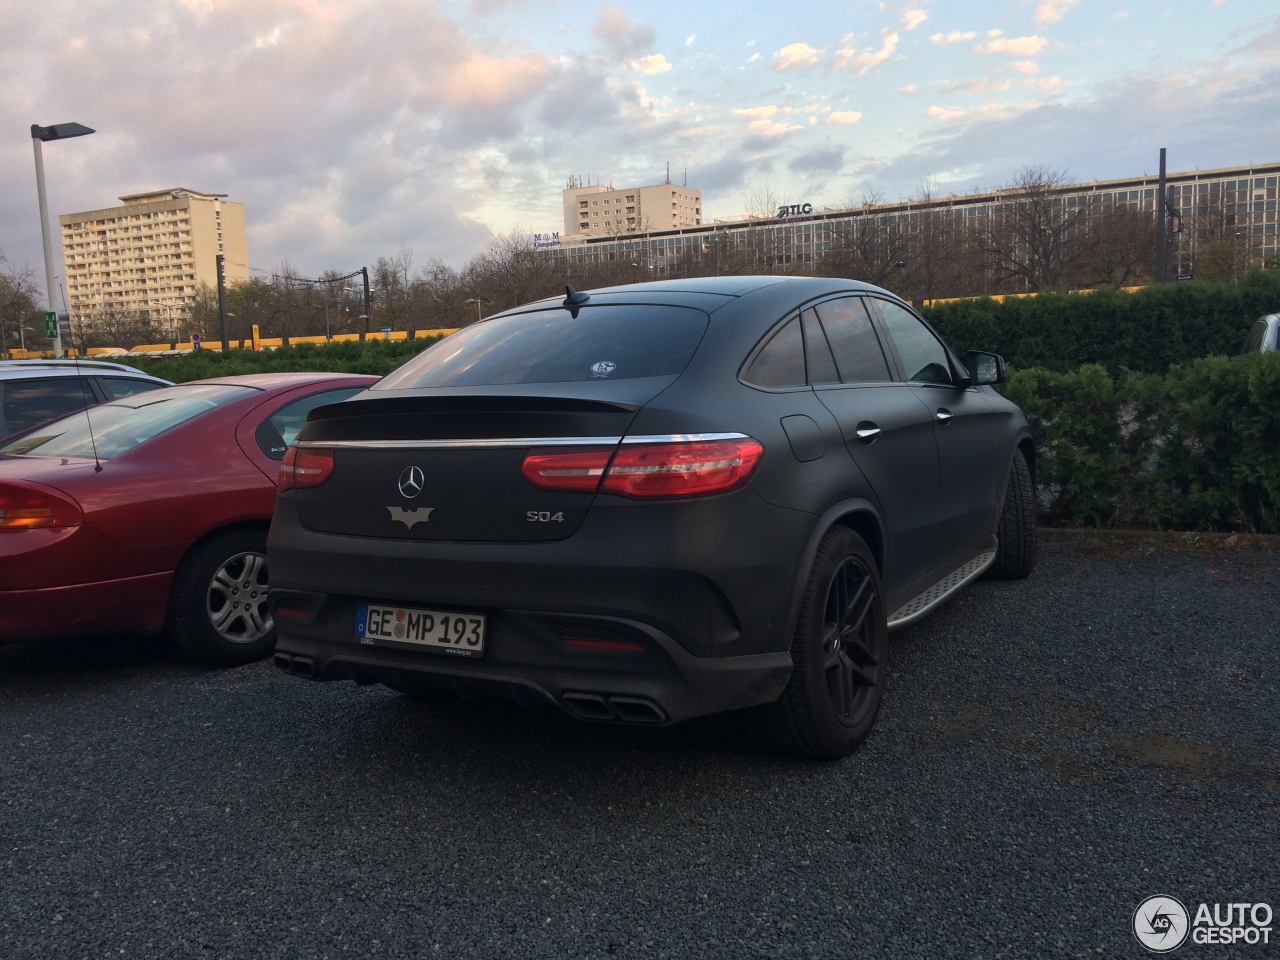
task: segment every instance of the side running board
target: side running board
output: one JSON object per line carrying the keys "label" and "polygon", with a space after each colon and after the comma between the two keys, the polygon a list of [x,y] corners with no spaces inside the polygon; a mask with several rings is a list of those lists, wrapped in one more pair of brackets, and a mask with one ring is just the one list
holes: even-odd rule
{"label": "side running board", "polygon": [[996,549],[990,549],[975,556],[891,613],[888,619],[888,629],[893,630],[903,627],[921,618],[983,572],[994,561]]}

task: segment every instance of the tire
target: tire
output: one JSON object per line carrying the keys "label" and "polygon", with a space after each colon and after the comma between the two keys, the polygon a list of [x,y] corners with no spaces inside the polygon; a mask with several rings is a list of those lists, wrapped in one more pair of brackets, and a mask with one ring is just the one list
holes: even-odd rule
{"label": "tire", "polygon": [[1037,535],[1036,500],[1030,472],[1023,451],[1015,450],[1005,495],[997,526],[997,551],[994,561],[984,574],[987,579],[1019,579],[1027,577],[1035,567],[1037,556]]}
{"label": "tire", "polygon": [[192,549],[176,573],[170,596],[166,630],[173,644],[186,656],[212,666],[236,666],[262,659],[273,653],[277,634],[267,605],[266,533],[260,530],[244,529],[219,534]]}
{"label": "tire", "polygon": [[791,649],[793,673],[779,701],[751,711],[747,719],[748,729],[758,744],[781,753],[834,760],[848,755],[860,746],[872,729],[887,681],[888,632],[883,588],[873,555],[860,536],[845,527],[835,527],[822,538],[803,596]]}

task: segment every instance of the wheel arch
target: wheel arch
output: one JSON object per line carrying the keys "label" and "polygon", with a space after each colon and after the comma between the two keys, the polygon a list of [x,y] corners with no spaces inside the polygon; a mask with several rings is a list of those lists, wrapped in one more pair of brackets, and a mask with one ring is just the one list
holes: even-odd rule
{"label": "wheel arch", "polygon": [[787,622],[789,629],[786,640],[789,647],[799,613],[805,587],[814,564],[819,545],[828,531],[837,525],[849,528],[863,539],[872,553],[877,566],[877,571],[883,580],[885,557],[884,525],[878,509],[870,500],[859,498],[839,502],[824,512],[814,524],[796,570]]}
{"label": "wheel arch", "polygon": [[1031,477],[1031,485],[1034,492],[1037,488],[1036,451],[1035,444],[1030,435],[1024,435],[1019,440],[1016,447],[1021,451],[1027,464]]}
{"label": "wheel arch", "polygon": [[261,531],[264,535],[269,531],[270,521],[266,519],[244,519],[227,523],[207,530],[189,544],[175,568],[180,570],[184,563],[210,540],[230,532],[245,531]]}

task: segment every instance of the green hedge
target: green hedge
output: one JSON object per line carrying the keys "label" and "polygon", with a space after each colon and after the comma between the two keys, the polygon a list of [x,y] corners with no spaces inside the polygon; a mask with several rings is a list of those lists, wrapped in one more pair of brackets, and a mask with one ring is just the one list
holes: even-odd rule
{"label": "green hedge", "polygon": [[1280,310],[1280,271],[1255,271],[1242,283],[1211,284],[1187,281],[1148,287],[1130,294],[1104,288],[1089,294],[1049,294],[998,301],[986,299],[945,303],[922,309],[925,316],[956,350],[984,349],[998,352],[1013,366],[1068,371],[1085,364],[1100,364],[1114,374],[1127,370],[1163,374],[1171,364],[1188,362],[1209,355],[1233,355],[1246,336],[1250,324],[1260,316]]}
{"label": "green hedge", "polygon": [[439,339],[433,337],[398,341],[371,340],[364,343],[356,341],[319,345],[305,344],[262,351],[235,349],[226,352],[203,350],[182,356],[157,358],[112,357],[107,359],[128,364],[155,376],[177,382],[233,375],[293,371],[325,371],[384,375]]}
{"label": "green hedge", "polygon": [[1280,353],[1227,358],[1212,357],[1170,368],[1165,376],[1127,372],[1113,378],[1101,365],[1085,365],[1070,373],[1039,369],[1013,371],[1002,391],[1026,411],[1037,443],[1037,475],[1042,523],[1046,525],[1280,533]]}

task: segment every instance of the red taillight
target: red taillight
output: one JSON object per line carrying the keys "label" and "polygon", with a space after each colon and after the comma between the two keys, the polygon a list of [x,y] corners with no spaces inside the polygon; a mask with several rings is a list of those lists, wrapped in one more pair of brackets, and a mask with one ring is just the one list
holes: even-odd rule
{"label": "red taillight", "polygon": [[531,451],[524,460],[521,473],[535,485],[546,490],[594,493],[614,451],[607,447],[567,451],[544,448]]}
{"label": "red taillight", "polygon": [[744,485],[753,473],[763,452],[762,445],[749,437],[740,439],[623,445],[615,452],[610,448],[565,450],[543,449],[531,451],[524,461],[522,472],[534,484],[544,489],[569,492],[604,492],[636,499],[658,499],[696,497],[726,492]]}
{"label": "red taillight", "polygon": [[287,451],[280,467],[278,490],[282,491],[294,488],[317,487],[326,482],[334,468],[333,452],[327,449],[301,448],[291,446]]}
{"label": "red taillight", "polygon": [[744,485],[753,473],[763,453],[762,444],[750,438],[724,440],[622,445],[610,466],[600,491],[637,499],[694,497],[726,492]]}
{"label": "red taillight", "polygon": [[0,484],[0,531],[12,531],[39,528],[71,527],[83,522],[83,514],[79,506],[72,500],[52,490],[32,484]]}

